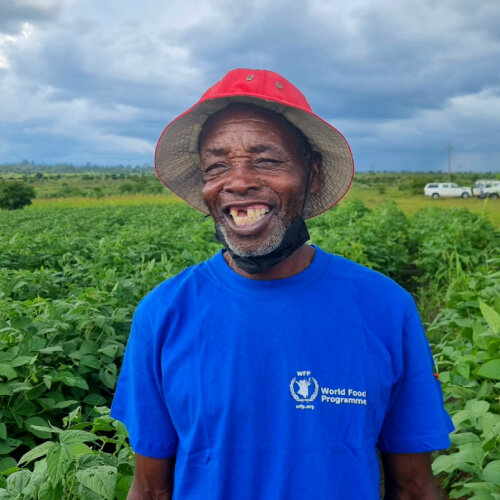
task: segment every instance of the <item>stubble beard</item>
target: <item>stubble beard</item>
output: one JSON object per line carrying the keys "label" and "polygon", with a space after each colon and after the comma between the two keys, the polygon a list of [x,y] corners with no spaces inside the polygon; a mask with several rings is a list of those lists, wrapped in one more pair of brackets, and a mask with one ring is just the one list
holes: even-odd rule
{"label": "stubble beard", "polygon": [[252,245],[253,236],[244,237],[240,238],[242,242],[238,242],[231,239],[230,232],[224,223],[214,218],[214,224],[223,237],[228,249],[235,254],[241,257],[254,257],[266,255],[277,249],[283,240],[290,225],[291,224],[286,225],[282,218],[278,218],[274,227],[268,239],[259,243],[255,243]]}

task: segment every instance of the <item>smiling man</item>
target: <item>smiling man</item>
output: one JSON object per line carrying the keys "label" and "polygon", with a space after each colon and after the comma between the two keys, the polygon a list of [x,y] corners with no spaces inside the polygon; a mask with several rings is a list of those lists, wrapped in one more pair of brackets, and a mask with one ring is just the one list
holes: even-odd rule
{"label": "smiling man", "polygon": [[165,128],[157,146],[155,163],[158,176],[167,187],[215,221],[216,236],[225,248],[207,261],[187,269],[160,285],[142,300],[136,311],[111,414],[126,424],[136,456],[136,472],[128,499],[379,499],[379,450],[384,470],[386,499],[438,499],[431,471],[430,451],[448,447],[451,422],[443,407],[441,389],[432,372],[432,357],[413,299],[393,281],[371,270],[307,244],[309,237],[304,221],[333,207],[349,189],[353,174],[352,155],[346,141],[336,129],[313,114],[304,96],[288,80],[270,71],[239,69],[231,72],[204,94],[199,102]]}
{"label": "smiling man", "polygon": [[[273,279],[294,275],[306,268],[314,254],[313,248],[304,244],[309,238],[302,216],[308,195],[317,192],[320,181],[319,155],[313,156],[310,146],[303,134],[280,115],[255,106],[241,103],[230,105],[207,120],[200,138],[200,155],[203,184],[202,196],[216,226],[216,235],[228,250],[225,257],[230,266],[242,275],[263,274],[252,278]],[[286,262],[291,274],[277,275],[285,256],[292,258]],[[305,258],[308,264],[298,268],[298,262]]]}

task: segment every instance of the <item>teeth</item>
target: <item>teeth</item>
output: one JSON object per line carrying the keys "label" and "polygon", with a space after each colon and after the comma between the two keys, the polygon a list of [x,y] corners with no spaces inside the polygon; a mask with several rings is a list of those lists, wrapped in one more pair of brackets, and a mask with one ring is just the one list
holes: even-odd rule
{"label": "teeth", "polygon": [[243,226],[254,223],[259,221],[263,218],[265,214],[269,212],[269,210],[266,206],[266,208],[257,209],[249,208],[246,216],[238,216],[238,209],[232,208],[230,210],[230,214],[234,221],[237,226]]}

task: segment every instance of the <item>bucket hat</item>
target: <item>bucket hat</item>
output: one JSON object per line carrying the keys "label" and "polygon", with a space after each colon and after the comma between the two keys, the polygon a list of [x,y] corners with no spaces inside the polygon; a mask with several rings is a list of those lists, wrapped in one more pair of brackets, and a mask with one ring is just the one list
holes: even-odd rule
{"label": "bucket hat", "polygon": [[235,102],[250,103],[283,115],[287,120],[300,129],[309,141],[313,150],[319,152],[322,157],[322,181],[320,189],[314,194],[309,195],[303,213],[304,218],[312,218],[322,213],[338,203],[350,188],[354,173],[354,165],[351,150],[344,136],[334,127],[313,113],[311,108],[304,95],[290,82],[278,74],[270,71],[240,68],[231,71],[218,82],[205,92],[197,103],[170,123],[163,131],[156,146],[155,157],[155,170],[160,180],[167,188],[201,212],[209,214],[202,197],[203,182],[201,173],[198,140],[204,124],[209,116]]}

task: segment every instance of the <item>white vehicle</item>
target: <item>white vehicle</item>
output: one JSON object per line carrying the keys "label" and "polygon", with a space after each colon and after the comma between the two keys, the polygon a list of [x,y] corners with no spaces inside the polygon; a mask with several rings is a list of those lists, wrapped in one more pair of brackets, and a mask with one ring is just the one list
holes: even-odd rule
{"label": "white vehicle", "polygon": [[461,187],[455,183],[428,183],[424,188],[424,195],[434,198],[447,197],[457,197],[468,198],[472,195],[472,191],[470,187]]}
{"label": "white vehicle", "polygon": [[493,198],[500,198],[500,180],[477,180],[472,188],[472,194],[480,198],[484,198],[488,197]]}

